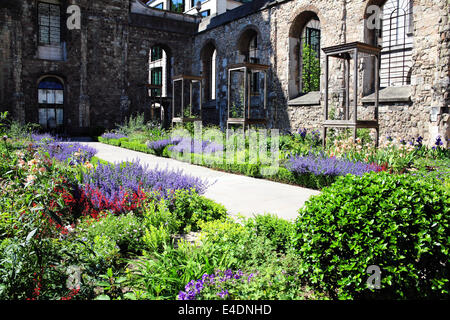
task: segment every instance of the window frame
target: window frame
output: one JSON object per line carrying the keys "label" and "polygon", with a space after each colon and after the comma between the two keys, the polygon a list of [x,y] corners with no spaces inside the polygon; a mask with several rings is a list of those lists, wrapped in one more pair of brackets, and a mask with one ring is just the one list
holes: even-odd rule
{"label": "window frame", "polygon": [[[37,97],[38,121],[39,125],[47,130],[57,130],[64,127],[64,116],[65,94],[65,86],[63,81],[57,77],[53,76],[45,76],[39,80],[37,85],[38,91]],[[54,97],[54,101],[49,103],[49,102],[40,102],[41,90],[45,90],[48,98],[48,91],[53,91]],[[63,89],[47,88],[40,88],[41,84],[46,81],[51,80],[49,79],[55,80],[51,82],[59,83]],[[54,118],[55,123],[54,127],[49,125],[49,110],[53,111],[55,119]],[[56,96],[56,91],[61,91],[62,95],[62,102],[57,104]],[[43,125],[41,119],[41,110],[45,110],[46,116],[46,123],[47,124]],[[58,117],[59,112],[62,116]]]}
{"label": "window frame", "polygon": [[[36,9],[37,23],[38,41],[38,45],[43,46],[60,46],[63,40],[63,33],[62,22],[64,17],[61,3],[57,4],[52,2],[38,1]],[[58,13],[59,21],[58,26],[51,26],[51,7],[58,8]],[[48,24],[46,25],[42,24],[40,6],[44,5],[48,6]],[[48,40],[43,42],[42,35],[42,31],[44,27],[48,28],[47,32]],[[57,29],[57,31],[53,31],[54,33],[58,33],[58,41],[51,42],[52,36],[52,28],[53,30]]]}

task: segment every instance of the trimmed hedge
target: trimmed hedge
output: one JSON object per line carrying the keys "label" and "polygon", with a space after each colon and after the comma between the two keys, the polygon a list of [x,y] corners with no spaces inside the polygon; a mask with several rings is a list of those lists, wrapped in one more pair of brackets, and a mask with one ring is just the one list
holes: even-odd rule
{"label": "trimmed hedge", "polygon": [[[432,181],[419,180],[411,176],[382,173],[370,173],[360,177],[348,175],[339,179],[335,184],[322,190],[321,194],[310,199],[300,211],[296,223],[296,233],[293,239],[293,245],[297,250],[303,261],[299,272],[317,288],[322,289],[332,297],[343,299],[355,298],[422,299],[432,298],[449,299],[449,291],[450,203],[448,190]],[[366,269],[371,265],[379,266],[381,270],[381,289],[377,290],[367,289],[367,281],[370,276]]]}

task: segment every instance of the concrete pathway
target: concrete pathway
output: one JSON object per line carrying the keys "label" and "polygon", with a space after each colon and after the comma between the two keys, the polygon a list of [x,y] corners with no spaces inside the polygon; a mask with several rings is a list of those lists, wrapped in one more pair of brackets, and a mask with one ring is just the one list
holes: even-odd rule
{"label": "concrete pathway", "polygon": [[167,168],[177,170],[181,169],[187,174],[201,178],[213,184],[209,187],[204,195],[208,198],[224,205],[231,215],[241,214],[247,217],[251,217],[255,214],[271,213],[288,220],[293,220],[297,217],[299,208],[303,206],[305,202],[310,196],[319,194],[318,191],[308,189],[280,183],[217,171],[207,168],[178,161],[173,159],[160,157],[96,142],[82,142],[96,148],[98,152],[96,156],[107,161],[114,163],[139,159],[141,164],[146,164],[151,168]]}

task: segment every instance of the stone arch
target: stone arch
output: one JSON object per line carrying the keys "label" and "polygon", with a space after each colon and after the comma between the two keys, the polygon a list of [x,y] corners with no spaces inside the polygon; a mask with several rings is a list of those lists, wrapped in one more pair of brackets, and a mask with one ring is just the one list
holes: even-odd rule
{"label": "stone arch", "polygon": [[289,45],[288,74],[288,95],[290,100],[302,94],[301,73],[301,66],[302,62],[300,54],[302,42],[301,41],[302,34],[305,28],[310,21],[317,19],[320,25],[323,25],[322,15],[316,7],[311,5],[311,6],[302,7],[293,14],[291,19],[292,23],[289,29],[289,40],[288,47]]}
{"label": "stone arch", "polygon": [[236,43],[236,51],[239,55],[240,56],[240,60],[248,60],[248,58],[250,42],[256,37],[256,41],[258,49],[259,49],[261,42],[261,35],[259,29],[254,25],[246,25],[240,32],[237,38],[238,39]]}

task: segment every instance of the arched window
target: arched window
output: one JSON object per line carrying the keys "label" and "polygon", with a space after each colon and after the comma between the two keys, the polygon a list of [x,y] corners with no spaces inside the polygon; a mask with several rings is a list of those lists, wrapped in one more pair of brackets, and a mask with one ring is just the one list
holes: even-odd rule
{"label": "arched window", "polygon": [[289,32],[289,82],[288,93],[291,100],[310,92],[316,92],[320,91],[320,78],[321,74],[320,65],[321,37],[321,24],[317,13],[313,11],[303,11],[293,19]]}
{"label": "arched window", "polygon": [[64,122],[63,106],[64,104],[64,86],[61,80],[55,77],[50,76],[42,79],[38,85],[38,97],[39,119],[39,124],[45,129],[55,129],[63,126]]}
{"label": "arched window", "polygon": [[[365,41],[370,44],[382,47],[380,67],[380,87],[384,88],[388,87],[409,85],[410,83],[412,60],[413,36],[413,0],[388,0],[386,1],[373,1],[368,5],[366,14],[365,37]],[[364,83],[366,93],[370,93],[374,91],[374,82],[373,77],[375,65],[372,58],[366,64]],[[378,23],[368,23],[371,14],[375,15],[379,14],[379,19],[370,19],[370,21],[375,21]],[[380,11],[369,10],[374,4],[380,6]]]}
{"label": "arched window", "polygon": [[320,45],[321,37],[320,22],[318,17],[314,15],[306,24],[301,33],[299,59],[300,75],[301,93],[307,93],[313,91],[320,91]]}
{"label": "arched window", "polygon": [[[244,62],[256,64],[260,64],[260,57],[258,45],[258,34],[256,30],[252,29],[248,29],[243,32],[238,41],[238,46],[239,52]],[[252,76],[250,86],[253,93],[258,93],[259,89],[258,73],[254,73]]]}
{"label": "arched window", "polygon": [[202,50],[201,54],[202,66],[202,74],[205,80],[204,94],[206,101],[215,100],[216,98],[216,86],[217,68],[216,61],[217,51],[215,47],[212,43],[208,43]]}
{"label": "arched window", "polygon": [[169,56],[166,50],[158,45],[156,45],[151,48],[149,58],[149,83],[154,85],[161,86],[161,89],[150,89],[150,96],[159,96],[166,97],[168,90],[168,86],[167,86],[169,74]]}

